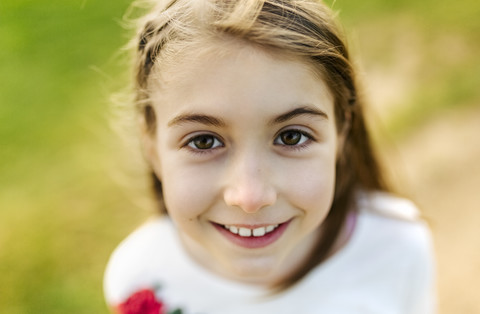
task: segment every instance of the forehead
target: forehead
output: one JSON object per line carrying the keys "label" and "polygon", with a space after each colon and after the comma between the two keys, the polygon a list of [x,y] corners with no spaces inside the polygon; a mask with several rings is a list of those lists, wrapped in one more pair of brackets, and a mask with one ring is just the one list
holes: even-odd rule
{"label": "forehead", "polygon": [[332,97],[323,79],[308,62],[297,57],[281,52],[260,47],[238,40],[216,41],[205,44],[197,49],[187,49],[160,61],[155,68],[149,84],[152,103],[163,107],[173,107],[180,110],[183,106],[187,110],[192,110],[191,106],[214,105],[217,110],[226,111],[231,109],[238,108],[237,103],[245,108],[251,104],[253,110],[267,110],[275,107],[279,110],[288,110],[288,106],[302,103],[306,104],[319,103],[328,114],[333,117]]}
{"label": "forehead", "polygon": [[247,40],[227,35],[210,34],[200,35],[196,40],[184,41],[172,41],[168,43],[163,47],[156,60],[149,82],[166,83],[188,77],[194,69],[206,62],[212,63],[217,60],[233,54],[240,56],[250,55],[252,57],[260,55],[279,61],[296,63],[301,66],[313,76],[323,81],[324,80],[323,67],[304,56],[295,55],[285,49],[281,49],[276,47],[265,47]]}

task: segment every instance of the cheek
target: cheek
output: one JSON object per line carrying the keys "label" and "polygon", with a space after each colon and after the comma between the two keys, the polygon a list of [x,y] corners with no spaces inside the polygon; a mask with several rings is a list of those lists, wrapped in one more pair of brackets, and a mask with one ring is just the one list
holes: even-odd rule
{"label": "cheek", "polygon": [[328,158],[323,162],[312,162],[303,166],[292,175],[295,179],[289,183],[291,196],[295,206],[302,209],[306,215],[310,216],[314,221],[321,222],[325,218],[329,211],[333,200],[335,184],[335,162],[334,158]]}
{"label": "cheek", "polygon": [[167,158],[162,166],[162,181],[165,203],[168,211],[174,220],[191,220],[196,218],[209,208],[209,207],[215,200],[217,196],[216,190],[213,183],[218,181],[215,177],[215,172],[208,169],[199,169],[195,167],[182,164],[180,160],[172,159],[169,163]]}

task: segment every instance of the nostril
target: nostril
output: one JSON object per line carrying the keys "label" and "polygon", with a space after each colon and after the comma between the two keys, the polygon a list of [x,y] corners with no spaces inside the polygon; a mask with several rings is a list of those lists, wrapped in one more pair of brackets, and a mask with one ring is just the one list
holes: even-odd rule
{"label": "nostril", "polygon": [[274,204],[276,200],[276,193],[274,189],[269,187],[247,186],[243,188],[230,188],[225,191],[224,196],[225,203],[230,206],[233,206],[241,208],[244,211],[248,213],[254,213],[265,207],[270,206]]}
{"label": "nostril", "polygon": [[269,174],[268,167],[263,166],[266,161],[258,150],[252,149],[237,151],[236,156],[232,157],[229,170],[231,170],[226,172],[226,183],[224,193],[225,203],[230,206],[238,207],[248,213],[254,213],[263,208],[274,204],[276,200],[276,193]]}

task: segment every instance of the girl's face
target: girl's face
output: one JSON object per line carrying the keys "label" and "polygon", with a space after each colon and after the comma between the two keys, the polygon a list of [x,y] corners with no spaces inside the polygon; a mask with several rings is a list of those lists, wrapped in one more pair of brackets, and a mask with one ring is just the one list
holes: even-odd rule
{"label": "girl's face", "polygon": [[161,86],[153,79],[150,84],[152,90],[151,96],[157,118],[157,133],[151,140],[150,158],[156,173],[162,182],[166,207],[177,228],[186,250],[196,261],[215,272],[233,279],[263,285],[275,284],[294,271],[306,259],[321,231],[321,225],[330,209],[334,193],[337,138],[332,98],[324,82],[300,61],[279,57],[248,45],[218,44],[218,49],[178,62],[173,66],[162,69]]}

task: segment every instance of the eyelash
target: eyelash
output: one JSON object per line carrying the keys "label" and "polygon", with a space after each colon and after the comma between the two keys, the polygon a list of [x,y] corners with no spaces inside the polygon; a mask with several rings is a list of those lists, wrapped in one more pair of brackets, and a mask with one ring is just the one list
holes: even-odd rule
{"label": "eyelash", "polygon": [[[186,148],[190,150],[192,152],[198,154],[204,154],[212,152],[212,151],[225,146],[222,140],[221,140],[216,136],[209,134],[199,134],[189,138],[182,147],[182,148]],[[198,140],[203,137],[205,140],[205,138],[209,138],[213,140],[213,147],[209,148],[204,148],[204,149],[196,147],[194,146],[196,146],[193,141]]]}
{"label": "eyelash", "polygon": [[[309,133],[303,130],[297,129],[285,129],[287,130],[283,130],[275,137],[274,144],[275,145],[281,146],[287,149],[299,151],[304,149],[307,148],[312,141],[315,141],[315,138]],[[299,133],[301,137],[305,137],[304,138],[299,140],[300,144],[289,145],[287,144],[281,143],[277,143],[277,142],[280,138],[280,136],[288,132],[297,133]]]}
{"label": "eyelash", "polygon": [[[303,130],[295,129],[289,129],[281,131],[275,138],[274,141],[274,145],[283,147],[290,150],[301,150],[306,148],[311,142],[315,140],[313,136],[307,132]],[[209,153],[216,149],[224,147],[225,145],[221,139],[214,135],[208,134],[201,134],[190,137],[181,148],[188,148],[191,152],[199,154],[204,154]],[[281,135],[283,135],[288,132],[295,133],[299,133],[301,137],[298,144],[289,145],[284,143],[279,143]],[[213,147],[209,148],[201,148],[195,147],[194,141],[199,139],[203,137],[212,139],[214,142]]]}

